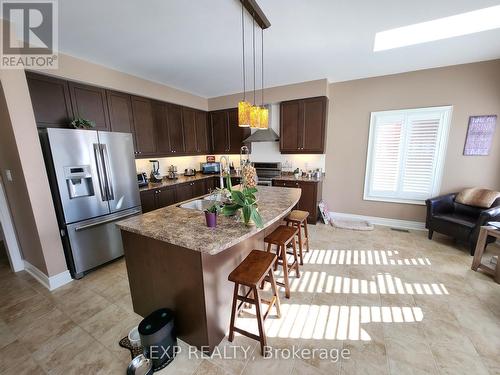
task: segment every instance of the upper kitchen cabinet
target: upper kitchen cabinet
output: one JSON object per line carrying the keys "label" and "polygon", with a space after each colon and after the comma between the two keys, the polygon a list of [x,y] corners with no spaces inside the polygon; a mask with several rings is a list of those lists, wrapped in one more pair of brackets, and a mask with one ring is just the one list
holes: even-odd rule
{"label": "upper kitchen cabinet", "polygon": [[156,141],[156,150],[157,154],[161,156],[170,154],[171,152],[170,142],[166,115],[167,117],[167,107],[165,103],[157,101],[153,101],[153,111],[155,127]]}
{"label": "upper kitchen cabinet", "polygon": [[251,152],[251,144],[244,144],[243,141],[251,135],[251,129],[248,127],[238,127],[238,109],[232,109],[228,111],[228,129],[230,141],[229,150],[229,154],[239,154],[240,150],[243,145],[247,145],[247,146]]}
{"label": "upper kitchen cabinet", "polygon": [[321,154],[325,152],[326,125],[327,111],[327,97],[318,97],[282,102],[280,105],[280,150],[283,153],[306,153]]}
{"label": "upper kitchen cabinet", "polygon": [[240,147],[244,145],[243,140],[250,136],[251,132],[250,128],[243,128],[238,126],[238,114],[237,109],[228,109],[226,110],[221,110],[210,112],[210,120],[212,136],[212,151],[216,154],[222,154],[226,153],[233,154],[240,154]]}
{"label": "upper kitchen cabinet", "polygon": [[69,87],[74,117],[82,118],[94,122],[95,126],[97,130],[110,130],[110,124],[106,93],[105,89],[72,82],[69,82]]}
{"label": "upper kitchen cabinet", "polygon": [[113,132],[133,133],[134,131],[132,104],[130,95],[118,92],[106,90],[110,121],[110,127]]}
{"label": "upper kitchen cabinet", "polygon": [[212,138],[212,149],[213,153],[218,154],[222,154],[226,153],[230,151],[230,147],[228,129],[228,114],[226,110],[221,110],[217,111],[210,112],[210,123]]}
{"label": "upper kitchen cabinet", "polygon": [[182,107],[182,118],[184,137],[184,152],[187,154],[194,154],[198,152],[196,137],[196,111],[190,108]]}
{"label": "upper kitchen cabinet", "polygon": [[138,97],[133,96],[131,99],[136,146],[136,156],[146,156],[155,154],[156,148],[155,126],[152,101],[146,98]]}
{"label": "upper kitchen cabinet", "polygon": [[185,148],[184,140],[183,123],[183,109],[181,106],[173,104],[167,104],[167,124],[170,143],[170,153],[174,155],[179,154],[184,154]]}
{"label": "upper kitchen cabinet", "polygon": [[73,119],[73,112],[71,104],[68,82],[64,80],[29,72],[26,72],[26,76],[36,122],[38,127],[56,127],[67,128]]}
{"label": "upper kitchen cabinet", "polygon": [[211,152],[209,134],[207,120],[207,113],[203,111],[196,111],[195,115],[196,131],[196,138],[197,150],[196,150],[198,154],[206,154]]}

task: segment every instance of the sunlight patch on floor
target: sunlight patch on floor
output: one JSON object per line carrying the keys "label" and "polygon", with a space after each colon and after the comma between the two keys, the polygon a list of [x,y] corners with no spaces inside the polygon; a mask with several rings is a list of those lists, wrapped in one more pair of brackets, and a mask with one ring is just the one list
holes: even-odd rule
{"label": "sunlight patch on floor", "polygon": [[304,263],[311,264],[336,265],[397,265],[420,266],[432,265],[428,257],[423,257],[396,259],[392,258],[399,255],[399,251],[385,250],[361,250],[313,249],[304,254]]}

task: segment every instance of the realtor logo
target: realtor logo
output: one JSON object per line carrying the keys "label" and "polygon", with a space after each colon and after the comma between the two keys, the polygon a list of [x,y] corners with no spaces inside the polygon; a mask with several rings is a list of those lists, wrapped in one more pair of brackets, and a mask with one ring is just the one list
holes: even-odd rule
{"label": "realtor logo", "polygon": [[57,69],[58,36],[57,31],[57,3],[49,0],[43,1],[36,1],[2,0],[1,5],[3,24],[2,31],[1,68]]}

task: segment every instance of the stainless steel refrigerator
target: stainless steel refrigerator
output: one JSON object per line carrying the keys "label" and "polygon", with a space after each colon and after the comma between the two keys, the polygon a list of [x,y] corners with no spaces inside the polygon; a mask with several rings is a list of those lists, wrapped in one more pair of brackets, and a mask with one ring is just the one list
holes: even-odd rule
{"label": "stainless steel refrigerator", "polygon": [[123,249],[120,232],[114,223],[130,216],[140,214],[141,210],[134,158],[133,139],[131,134],[100,131],[47,128],[40,131],[40,136],[64,248],[69,268],[73,277],[81,278],[87,271],[123,255]]}

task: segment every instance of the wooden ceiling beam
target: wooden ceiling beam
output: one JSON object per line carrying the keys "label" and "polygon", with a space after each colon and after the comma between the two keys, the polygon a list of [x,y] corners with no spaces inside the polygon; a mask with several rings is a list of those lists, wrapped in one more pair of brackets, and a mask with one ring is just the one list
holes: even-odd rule
{"label": "wooden ceiling beam", "polygon": [[270,21],[268,19],[260,7],[257,3],[256,0],[240,0],[249,13],[254,19],[257,24],[258,24],[260,28],[265,29],[269,28],[271,25]]}

